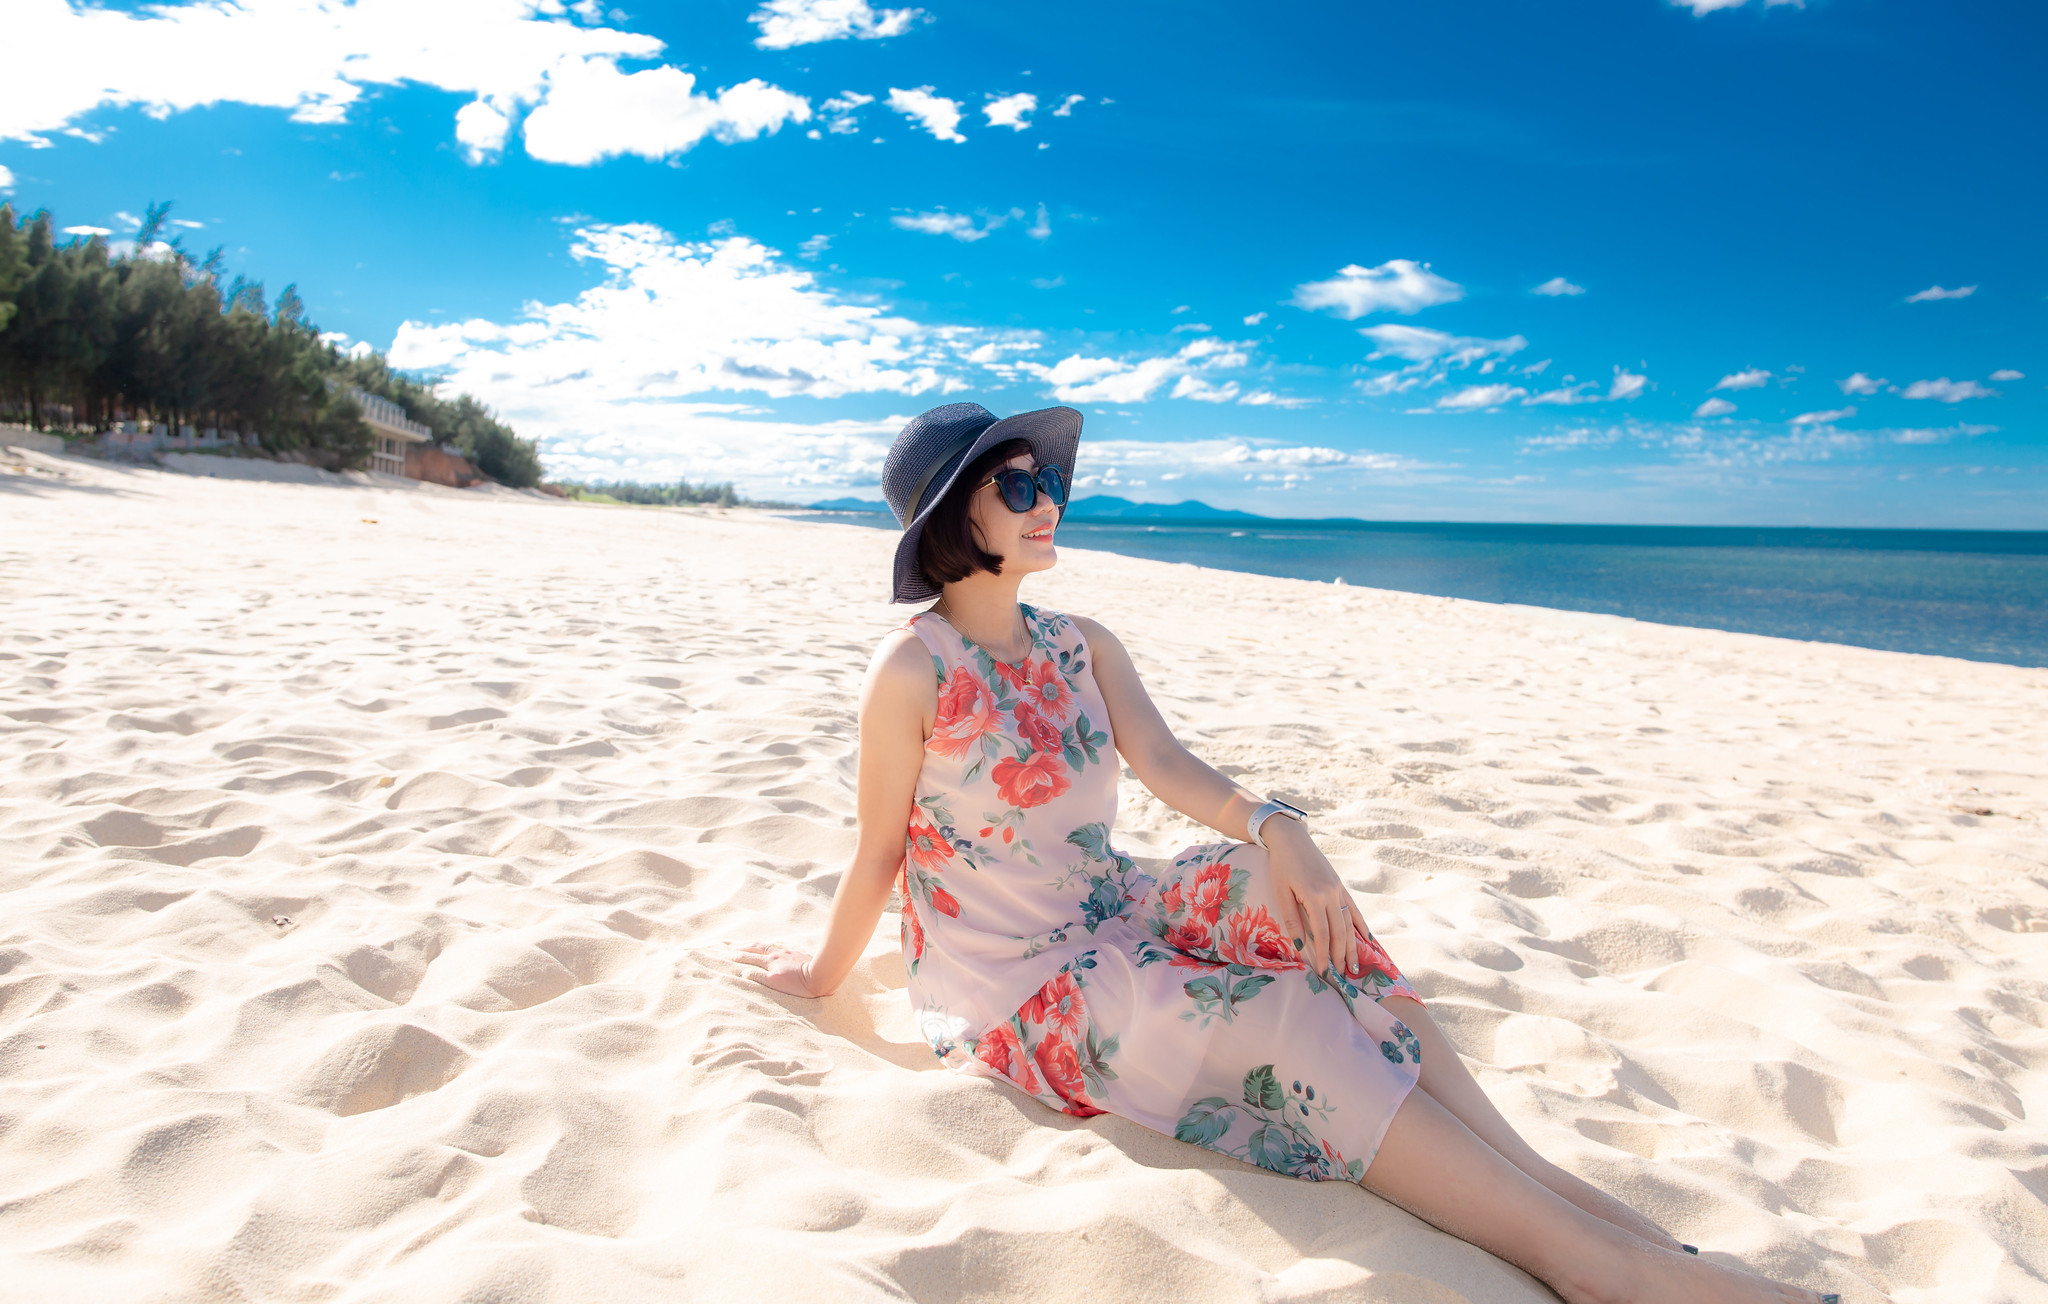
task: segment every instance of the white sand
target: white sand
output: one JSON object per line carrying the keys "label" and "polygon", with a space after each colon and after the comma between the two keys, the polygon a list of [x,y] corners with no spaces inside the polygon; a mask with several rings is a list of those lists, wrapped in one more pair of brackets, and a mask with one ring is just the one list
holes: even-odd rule
{"label": "white sand", "polygon": [[[814,934],[852,838],[855,689],[873,641],[900,616],[878,600],[892,535],[751,515],[595,508],[435,490],[204,479],[0,453],[0,1298],[47,1300],[1203,1300],[1534,1301],[1551,1297],[1528,1277],[1350,1186],[1290,1182],[1112,1119],[1068,1120],[998,1085],[941,1071],[912,1031],[890,917],[847,989],[815,1004],[772,996],[694,949],[722,938]],[[1073,551],[1026,595],[1117,627],[1185,739],[1212,760],[1306,806],[1378,931],[1511,1119],[1543,1150],[1709,1249],[1856,1301],[2048,1301],[2048,672],[1237,575]],[[1122,841],[1143,858],[1203,837],[1127,783]]]}

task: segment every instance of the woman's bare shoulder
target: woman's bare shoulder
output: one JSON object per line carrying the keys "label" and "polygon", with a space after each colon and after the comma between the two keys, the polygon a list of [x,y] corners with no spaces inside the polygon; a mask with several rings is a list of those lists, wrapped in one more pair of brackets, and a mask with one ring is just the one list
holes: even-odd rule
{"label": "woman's bare shoulder", "polygon": [[905,626],[892,630],[881,639],[870,661],[868,677],[871,684],[895,691],[916,691],[935,688],[937,678],[931,651],[912,629]]}
{"label": "woman's bare shoulder", "polygon": [[1070,615],[1066,616],[1082,634],[1084,638],[1092,649],[1113,648],[1121,651],[1122,644],[1110,630],[1092,617]]}

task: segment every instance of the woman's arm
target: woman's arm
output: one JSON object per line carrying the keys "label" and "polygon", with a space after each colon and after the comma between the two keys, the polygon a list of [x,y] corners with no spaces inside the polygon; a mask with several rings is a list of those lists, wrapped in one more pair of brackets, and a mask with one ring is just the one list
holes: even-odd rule
{"label": "woman's arm", "polygon": [[[1107,629],[1091,619],[1076,618],[1092,654],[1093,672],[1108,709],[1117,750],[1139,780],[1165,804],[1235,840],[1247,840],[1247,820],[1264,799],[1194,756],[1175,737],[1147,693],[1126,649]],[[1306,957],[1319,973],[1334,964],[1355,976],[1364,970],[1362,923],[1355,916],[1349,891],[1298,821],[1275,817],[1261,826],[1278,900],[1296,916],[1280,922],[1303,941]]]}
{"label": "woman's arm", "polygon": [[905,835],[926,739],[937,708],[936,678],[929,653],[915,635],[903,630],[884,639],[870,665],[860,699],[856,849],[834,896],[823,945],[815,956],[775,944],[754,944],[738,948],[738,960],[749,979],[797,996],[820,997],[834,992],[867,948],[905,853]]}

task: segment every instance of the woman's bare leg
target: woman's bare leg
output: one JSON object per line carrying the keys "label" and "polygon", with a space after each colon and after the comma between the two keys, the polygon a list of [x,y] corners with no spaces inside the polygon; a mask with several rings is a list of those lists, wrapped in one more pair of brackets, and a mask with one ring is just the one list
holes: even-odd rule
{"label": "woman's bare leg", "polygon": [[1681,1244],[1662,1228],[1626,1204],[1543,1158],[1515,1131],[1468,1072],[1457,1053],[1422,1005],[1403,996],[1384,999],[1382,1007],[1406,1024],[1420,1040],[1423,1053],[1419,1085],[1473,1133],[1528,1176],[1582,1210],[1656,1245],[1676,1251]]}
{"label": "woman's bare leg", "polygon": [[1362,1184],[1443,1230],[1518,1265],[1549,1285],[1570,1304],[1666,1304],[1681,1300],[1701,1304],[1820,1304],[1821,1296],[1651,1244],[1577,1207],[1509,1162],[1429,1094],[1416,1089],[1403,1101]]}

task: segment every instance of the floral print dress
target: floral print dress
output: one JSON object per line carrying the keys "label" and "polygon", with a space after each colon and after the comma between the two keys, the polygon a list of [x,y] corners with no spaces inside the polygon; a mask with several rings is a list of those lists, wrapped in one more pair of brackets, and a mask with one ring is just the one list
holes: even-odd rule
{"label": "floral print dress", "polygon": [[1232,842],[1186,848],[1158,881],[1111,845],[1119,762],[1083,635],[1069,617],[1023,606],[1033,646],[1022,662],[1004,663],[928,611],[905,624],[929,649],[939,686],[937,715],[919,776],[900,876],[902,950],[922,1033],[945,1061],[1001,1078],[1056,1109],[1082,1116],[1111,1112],[1167,1134],[1298,1178],[1360,1180],[1421,1068],[1417,1038],[1378,1001],[1416,994],[1375,941],[1363,977],[1312,971],[1283,929],[1260,849]]}

